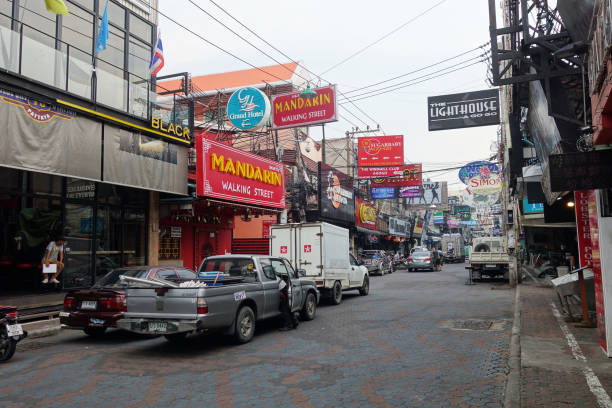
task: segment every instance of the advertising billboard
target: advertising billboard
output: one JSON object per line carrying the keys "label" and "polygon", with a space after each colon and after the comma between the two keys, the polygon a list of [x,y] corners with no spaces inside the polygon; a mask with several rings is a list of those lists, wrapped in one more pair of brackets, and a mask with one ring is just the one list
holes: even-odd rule
{"label": "advertising billboard", "polygon": [[414,198],[419,197],[420,187],[421,186],[408,186],[406,187],[399,187],[398,190],[398,194],[400,198]]}
{"label": "advertising billboard", "polygon": [[265,125],[270,117],[270,102],[266,94],[258,89],[251,87],[244,87],[235,91],[230,97],[227,104],[227,116],[232,125],[241,130],[257,129]]}
{"label": "advertising billboard", "polygon": [[393,235],[397,235],[403,237],[404,237],[408,234],[410,225],[408,221],[393,217],[389,217],[389,233]]}
{"label": "advertising billboard", "polygon": [[436,225],[440,225],[444,223],[444,217],[443,212],[435,212],[433,215],[433,223]]}
{"label": "advertising billboard", "polygon": [[311,125],[337,121],[337,110],[336,89],[334,84],[329,86],[314,89],[316,96],[309,98],[303,98],[300,92],[272,96],[272,128],[277,129],[306,126]]}
{"label": "advertising billboard", "polygon": [[391,136],[362,137],[358,139],[358,166],[399,166],[404,164],[403,135],[394,135]]}
{"label": "advertising billboard", "polygon": [[358,178],[362,179],[379,178],[383,178],[393,176],[400,176],[403,174],[404,166],[388,166],[384,167],[358,167]]}
{"label": "advertising billboard", "polygon": [[427,204],[442,204],[446,205],[447,195],[447,191],[446,182],[428,181],[423,181],[419,189],[417,197],[411,197],[407,198],[407,205],[421,206]]}
{"label": "advertising billboard", "polygon": [[499,173],[499,167],[497,164],[485,161],[474,161],[476,162],[471,162],[462,167],[459,171],[458,176],[463,183],[467,185],[469,184],[469,180],[478,175],[482,175],[486,177],[489,173]]}
{"label": "advertising billboard", "polygon": [[463,128],[481,126],[495,125],[500,123],[499,93],[497,88],[486,90],[429,97],[428,100],[428,121],[429,131]]}
{"label": "advertising billboard", "polygon": [[526,214],[535,214],[544,213],[544,203],[529,203],[527,198],[523,198],[523,213]]}
{"label": "advertising billboard", "polygon": [[278,208],[285,208],[285,196],[284,167],[282,163],[266,159],[259,156],[200,136],[196,141],[197,167],[197,195],[262,206]]}
{"label": "advertising billboard", "polygon": [[[401,166],[401,171],[399,174],[384,178],[372,178],[372,185],[376,187],[391,187],[414,186],[418,186],[422,184],[422,164],[409,164],[407,165]],[[369,169],[367,168],[359,168],[359,170],[364,169]]]}
{"label": "advertising billboard", "polygon": [[321,212],[321,217],[353,224],[355,219],[355,199],[353,189],[353,180],[347,175],[332,168],[327,166],[323,166],[319,162],[319,208]]}
{"label": "advertising billboard", "polygon": [[377,211],[375,206],[361,199],[356,197],[355,202],[355,225],[367,229],[376,230],[376,221]]}
{"label": "advertising billboard", "polygon": [[397,198],[396,188],[394,187],[372,187],[371,190],[371,198],[374,199],[392,199]]}

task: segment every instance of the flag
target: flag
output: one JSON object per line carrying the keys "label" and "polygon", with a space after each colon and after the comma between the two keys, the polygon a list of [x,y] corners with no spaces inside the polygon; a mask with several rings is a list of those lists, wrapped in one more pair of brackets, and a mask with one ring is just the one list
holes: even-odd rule
{"label": "flag", "polygon": [[52,12],[56,14],[69,15],[69,14],[68,10],[65,4],[62,0],[45,0],[46,10]]}
{"label": "flag", "polygon": [[163,68],[164,64],[163,50],[162,43],[160,35],[160,32],[158,32],[157,40],[155,48],[153,51],[151,60],[149,68],[150,74],[152,76],[156,76],[159,71]]}
{"label": "flag", "polygon": [[107,42],[109,34],[108,15],[107,11],[108,5],[108,0],[106,2],[106,3],[101,23],[99,28],[97,41],[96,44],[96,50],[98,53],[106,49],[107,45]]}

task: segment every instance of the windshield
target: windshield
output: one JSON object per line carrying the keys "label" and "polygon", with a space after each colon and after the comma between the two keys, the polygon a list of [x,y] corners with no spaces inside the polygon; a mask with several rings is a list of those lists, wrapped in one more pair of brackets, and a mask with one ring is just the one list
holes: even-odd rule
{"label": "windshield", "polygon": [[143,278],[147,276],[149,270],[143,269],[115,269],[108,273],[96,282],[93,286],[94,288],[111,287],[115,287],[120,288],[126,287],[126,284],[120,281],[119,278],[120,275],[124,275],[132,277]]}
{"label": "windshield", "polygon": [[413,256],[418,257],[426,257],[430,256],[430,253],[428,252],[417,252],[413,253]]}

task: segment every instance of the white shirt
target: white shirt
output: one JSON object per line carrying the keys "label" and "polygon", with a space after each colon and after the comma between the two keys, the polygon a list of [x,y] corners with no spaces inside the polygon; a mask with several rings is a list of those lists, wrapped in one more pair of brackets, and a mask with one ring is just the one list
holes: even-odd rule
{"label": "white shirt", "polygon": [[60,252],[63,252],[64,248],[64,245],[57,246],[57,245],[55,241],[51,241],[48,245],[46,249],[47,252],[49,252],[49,258],[47,259],[57,261],[59,256]]}

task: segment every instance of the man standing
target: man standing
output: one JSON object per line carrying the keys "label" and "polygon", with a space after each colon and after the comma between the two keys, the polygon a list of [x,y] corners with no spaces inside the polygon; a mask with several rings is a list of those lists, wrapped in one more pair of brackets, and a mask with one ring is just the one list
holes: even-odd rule
{"label": "man standing", "polygon": [[47,277],[52,273],[43,273],[44,277],[42,283],[45,284],[50,282],[55,284],[59,284],[57,278],[62,271],[64,267],[63,259],[64,257],[64,237],[57,237],[55,240],[50,242],[46,248],[45,255],[43,259],[43,264],[48,268],[52,264],[56,264],[56,271],[52,275],[51,280]]}

